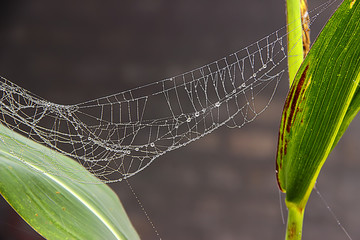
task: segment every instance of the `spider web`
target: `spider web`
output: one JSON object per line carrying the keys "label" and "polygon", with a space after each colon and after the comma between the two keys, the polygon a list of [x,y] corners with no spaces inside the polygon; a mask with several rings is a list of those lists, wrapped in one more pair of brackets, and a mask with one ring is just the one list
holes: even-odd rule
{"label": "spider web", "polygon": [[[151,164],[153,160],[169,151],[182,147],[210,133],[223,125],[239,128],[252,121],[268,107],[280,81],[286,70],[287,49],[286,42],[286,26],[260,40],[226,57],[183,74],[119,93],[73,105],[60,105],[47,101],[1,77],[0,83],[1,123],[26,136],[76,160],[95,176],[105,182],[116,182],[130,177],[141,171]],[[55,155],[49,158],[44,156],[42,166],[46,173],[61,175],[62,170],[70,173],[73,169],[64,169],[60,160]],[[310,25],[317,16],[336,1],[331,0],[313,10]],[[74,171],[74,180],[81,181]],[[23,149],[31,146],[18,146]],[[303,44],[299,35],[299,44]]]}

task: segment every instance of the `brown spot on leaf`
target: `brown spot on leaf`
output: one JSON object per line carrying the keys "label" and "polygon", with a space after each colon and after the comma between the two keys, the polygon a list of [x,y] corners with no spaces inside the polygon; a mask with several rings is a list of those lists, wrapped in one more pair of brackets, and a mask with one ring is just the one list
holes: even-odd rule
{"label": "brown spot on leaf", "polygon": [[[278,140],[277,152],[276,161],[276,173],[277,183],[279,188],[283,193],[284,191],[284,190],[281,186],[279,176],[279,171],[281,171],[284,157],[284,132],[285,134],[284,124],[282,124],[280,131],[279,129]],[[283,111],[284,116],[283,120],[287,119],[286,118],[286,108],[284,108],[284,113]],[[285,151],[286,153],[286,150]]]}
{"label": "brown spot on leaf", "polygon": [[307,65],[304,70],[297,85],[293,87],[293,91],[295,91],[294,95],[292,97],[290,112],[289,117],[287,120],[286,125],[286,131],[289,132],[292,124],[295,119],[294,116],[296,109],[296,105],[297,107],[298,100],[301,94],[303,85],[306,78],[306,75],[309,65]]}
{"label": "brown spot on leaf", "polygon": [[304,58],[305,58],[310,49],[310,18],[308,12],[308,7],[307,0],[301,0],[300,3],[301,20],[302,24],[302,32],[303,46],[303,50]]}
{"label": "brown spot on leaf", "polygon": [[[280,190],[280,191],[285,192],[285,191],[282,187],[280,181],[279,175],[279,171],[281,167],[280,165],[280,168],[278,163],[276,163],[276,177],[278,186]],[[281,165],[281,162],[280,163]]]}
{"label": "brown spot on leaf", "polygon": [[277,183],[279,188],[281,192],[285,192],[285,191],[282,187],[280,183],[279,176],[278,172],[276,172]]}

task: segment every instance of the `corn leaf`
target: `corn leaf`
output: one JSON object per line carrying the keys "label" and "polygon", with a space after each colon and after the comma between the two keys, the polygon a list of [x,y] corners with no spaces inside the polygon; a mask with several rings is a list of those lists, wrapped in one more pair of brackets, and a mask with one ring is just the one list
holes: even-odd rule
{"label": "corn leaf", "polygon": [[334,148],[352,121],[360,110],[360,86],[359,88],[358,86],[356,91],[345,115],[339,130],[337,134],[337,136],[334,142],[333,146],[331,150]]}
{"label": "corn leaf", "polygon": [[287,239],[301,239],[301,232],[303,212],[310,194],[323,164],[331,151],[359,109],[360,97],[357,91],[360,79],[360,5],[358,0],[345,0],[327,23],[302,64],[296,76],[285,103],[279,134],[279,139],[277,157],[277,176],[280,189],[286,193],[286,204],[289,209]]}
{"label": "corn leaf", "polygon": [[[105,184],[99,181],[79,164],[73,160],[32,141],[0,125],[0,193],[25,221],[44,237],[50,239],[140,239],[132,226],[116,194]],[[91,182],[97,184],[87,184],[73,181],[66,171],[59,173],[62,177],[43,172],[43,166],[37,162],[39,158],[45,159],[55,157],[64,165],[61,169],[71,168],[73,172],[77,171],[82,177],[84,182]]]}

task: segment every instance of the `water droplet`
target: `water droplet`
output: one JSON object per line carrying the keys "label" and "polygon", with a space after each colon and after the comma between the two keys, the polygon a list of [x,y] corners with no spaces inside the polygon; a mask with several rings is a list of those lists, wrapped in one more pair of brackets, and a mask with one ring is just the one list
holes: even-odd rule
{"label": "water droplet", "polygon": [[186,121],[189,122],[191,122],[191,117],[188,117]]}
{"label": "water droplet", "polygon": [[284,47],[283,48],[282,46],[281,51],[284,51]]}
{"label": "water droplet", "polygon": [[219,107],[220,106],[220,102],[218,102],[214,104],[216,105],[214,106]]}
{"label": "water droplet", "polygon": [[264,70],[267,66],[265,63],[263,66]]}
{"label": "water droplet", "polygon": [[156,145],[153,143],[151,143],[150,146],[153,147]]}
{"label": "water droplet", "polygon": [[231,92],[236,93],[236,89],[235,89]]}
{"label": "water droplet", "polygon": [[200,113],[198,112],[196,112],[195,115],[195,117],[199,117]]}
{"label": "water droplet", "polygon": [[254,79],[256,77],[256,73],[254,73],[253,75]]}
{"label": "water droplet", "polygon": [[136,146],[135,151],[139,151],[139,148],[137,147]]}

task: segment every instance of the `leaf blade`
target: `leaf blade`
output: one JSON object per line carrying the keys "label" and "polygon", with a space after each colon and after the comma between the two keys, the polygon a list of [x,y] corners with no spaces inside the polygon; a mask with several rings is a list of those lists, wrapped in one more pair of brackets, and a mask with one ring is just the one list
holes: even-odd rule
{"label": "leaf blade", "polygon": [[[356,89],[359,82],[360,54],[360,45],[358,40],[360,36],[359,18],[360,14],[358,2],[348,0],[343,3],[327,24],[304,61],[296,77],[296,81],[289,94],[285,105],[279,135],[278,153],[277,160],[278,182],[281,189],[287,193],[286,199],[291,202],[295,202],[304,206],[322,166],[331,149]],[[350,7],[351,2],[355,3]]]}
{"label": "leaf blade", "polygon": [[[47,238],[56,239],[140,239],[133,228],[117,196],[109,187],[98,180],[76,162],[26,138],[0,125],[0,192],[10,204],[34,229]],[[41,152],[43,158],[45,153],[49,151],[68,166],[80,171],[85,182],[97,182],[97,184],[87,184],[72,181],[70,177],[66,179],[66,173],[61,177],[42,172],[41,166],[35,166],[36,160],[32,161],[37,152]],[[22,147],[17,153],[13,152]],[[33,168],[39,167],[37,171]]]}

